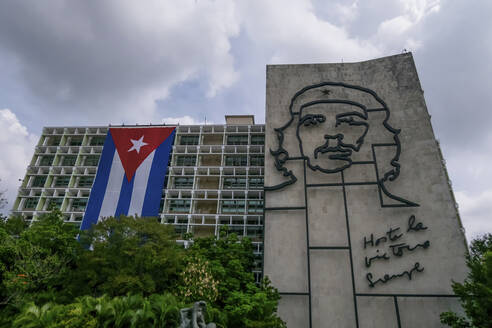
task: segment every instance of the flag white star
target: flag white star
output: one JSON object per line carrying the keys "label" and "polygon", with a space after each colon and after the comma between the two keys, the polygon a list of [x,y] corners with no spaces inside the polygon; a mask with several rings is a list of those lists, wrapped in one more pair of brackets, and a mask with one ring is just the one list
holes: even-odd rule
{"label": "flag white star", "polygon": [[138,154],[139,152],[141,147],[142,147],[149,144],[147,142],[146,144],[143,140],[144,137],[143,134],[139,140],[130,139],[133,145],[128,151],[129,152],[135,150]]}

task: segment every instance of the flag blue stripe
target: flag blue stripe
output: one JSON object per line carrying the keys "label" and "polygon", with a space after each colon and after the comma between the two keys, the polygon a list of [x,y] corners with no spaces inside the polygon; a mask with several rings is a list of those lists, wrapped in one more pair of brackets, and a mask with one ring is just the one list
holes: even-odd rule
{"label": "flag blue stripe", "polygon": [[169,157],[171,152],[175,134],[174,130],[165,141],[156,149],[148,180],[141,216],[144,217],[153,216],[157,216],[159,212],[160,201],[161,199],[164,181],[165,177],[167,173]]}
{"label": "flag blue stripe", "polygon": [[116,148],[109,130],[104,143],[104,144],[95,179],[93,184],[83,220],[81,226],[81,230],[89,229],[93,224],[97,223],[102,204],[106,190],[113,160]]}
{"label": "flag blue stripe", "polygon": [[121,215],[128,215],[128,212],[133,191],[134,184],[135,178],[135,174],[129,182],[127,179],[126,174],[123,174],[123,180],[120,193],[118,202],[114,216],[117,218]]}

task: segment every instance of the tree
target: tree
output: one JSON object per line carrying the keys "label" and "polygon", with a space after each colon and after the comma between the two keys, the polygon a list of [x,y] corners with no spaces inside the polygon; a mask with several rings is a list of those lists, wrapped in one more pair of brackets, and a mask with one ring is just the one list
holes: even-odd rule
{"label": "tree", "polygon": [[489,233],[472,241],[470,248],[470,253],[466,255],[466,262],[469,269],[468,275],[463,283],[453,282],[452,288],[455,294],[459,296],[467,317],[462,317],[455,313],[451,312],[446,312],[441,314],[441,322],[455,328],[465,328],[469,327],[480,328],[492,328],[492,234]]}
{"label": "tree", "polygon": [[22,218],[17,218],[7,221],[0,231],[1,247],[0,256],[2,275],[1,289],[2,293],[0,303],[3,307],[9,304],[19,306],[30,300],[42,301],[62,288],[61,281],[71,271],[77,252],[80,246],[75,239],[78,230],[73,226],[64,223],[61,211],[55,210],[50,213],[43,215],[33,222],[30,228],[26,230]]}
{"label": "tree", "polygon": [[252,271],[254,264],[253,246],[249,237],[240,238],[234,233],[228,235],[226,231],[222,231],[218,240],[214,237],[196,238],[188,251],[190,256],[199,257],[206,260],[213,277],[217,282],[218,295],[216,301],[208,308],[210,320],[215,322],[224,327],[271,328],[278,328],[285,327],[285,323],[280,319],[276,313],[280,297],[278,291],[272,287],[268,278],[264,279],[260,285],[256,284]]}
{"label": "tree", "polygon": [[68,278],[67,289],[71,298],[83,295],[99,296],[105,294],[112,296],[141,293],[145,296],[156,293],[161,293],[174,289],[182,267],[182,259],[183,249],[176,244],[173,227],[159,223],[156,219],[126,217],[122,216],[118,219],[108,218],[92,226],[90,230],[81,233],[80,240],[85,247],[80,253],[77,263],[77,267]]}

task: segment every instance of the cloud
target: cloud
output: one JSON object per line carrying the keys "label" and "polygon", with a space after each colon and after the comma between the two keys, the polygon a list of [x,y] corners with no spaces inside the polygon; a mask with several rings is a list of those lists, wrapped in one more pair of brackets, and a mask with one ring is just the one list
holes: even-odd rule
{"label": "cloud", "polygon": [[185,125],[194,125],[211,124],[215,124],[212,122],[205,122],[199,121],[192,117],[188,115],[184,115],[186,116],[178,117],[167,117],[162,119],[162,123],[165,124],[170,125],[174,124]]}
{"label": "cloud", "polygon": [[2,150],[2,155],[0,158],[0,191],[6,190],[5,195],[9,204],[2,210],[6,214],[11,208],[15,199],[20,184],[19,179],[24,178],[27,167],[32,157],[35,145],[39,137],[28,132],[27,128],[21,124],[14,113],[9,109],[0,109],[0,136],[0,147]]}
{"label": "cloud", "polygon": [[468,241],[470,241],[475,238],[488,232],[492,232],[492,223],[490,219],[490,213],[492,213],[492,190],[486,190],[475,196],[465,192],[455,192],[462,220],[465,227]]}
{"label": "cloud", "polygon": [[[380,51],[370,43],[349,35],[345,29],[318,17],[314,12],[314,8],[310,1],[262,1],[258,0],[238,3],[243,20],[243,27],[250,39],[254,40],[256,46],[261,48],[269,57],[267,62],[275,64],[284,63],[296,63],[338,61],[343,60],[354,61],[372,58],[381,55]],[[350,14],[344,13],[345,17],[349,18]]]}
{"label": "cloud", "polygon": [[208,1],[184,0],[180,2],[152,0],[141,3],[128,0],[85,2],[75,2],[60,0],[32,3],[14,0],[0,2],[0,46],[5,54],[15,57],[13,64],[18,65],[22,81],[27,87],[34,101],[39,103],[44,114],[49,114],[56,120],[56,113],[62,111],[85,122],[111,121],[115,124],[125,120],[136,122],[159,118],[155,111],[155,101],[167,97],[171,86],[201,74],[208,80],[206,95],[212,97],[238,80],[238,74],[234,67],[234,59],[230,54],[230,38],[240,33],[234,3],[226,0]]}

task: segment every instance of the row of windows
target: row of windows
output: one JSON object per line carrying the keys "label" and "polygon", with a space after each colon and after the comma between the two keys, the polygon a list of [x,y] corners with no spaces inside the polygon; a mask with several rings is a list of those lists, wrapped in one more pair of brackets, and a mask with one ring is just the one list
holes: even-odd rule
{"label": "row of windows", "polygon": [[[225,166],[248,166],[248,159],[247,155],[225,155]],[[196,166],[196,155],[181,155],[176,157],[176,166]],[[249,155],[249,166],[264,166],[264,155]]]}
{"label": "row of windows", "polygon": [[[237,200],[222,200],[220,203],[221,213],[228,214],[244,214],[245,212],[248,214],[260,214],[263,212],[264,200],[249,200],[239,199]],[[169,201],[169,211],[177,213],[189,212],[191,205],[191,200],[181,199],[174,199]],[[71,211],[84,211],[87,205],[88,198],[76,198],[72,200]],[[24,209],[29,210],[34,210],[38,204],[39,200],[39,197],[30,197],[25,200],[24,205]],[[54,207],[60,209],[63,202],[63,197],[57,197],[48,199],[48,208]],[[162,212],[163,201],[161,199],[161,210]]]}
{"label": "row of windows", "polygon": [[[244,214],[245,212],[248,214],[260,214],[263,212],[264,200],[240,200],[222,200],[220,203],[221,213],[226,214]],[[174,199],[169,201],[169,212],[180,213],[189,213],[191,205],[191,200]]]}
{"label": "row of windows", "polygon": [[264,178],[262,177],[248,177],[248,180],[244,177],[228,177],[224,178],[224,189],[245,189],[246,187],[246,181],[250,182],[249,183],[249,187],[250,189],[259,188],[263,188],[264,182]]}
{"label": "row of windows", "polygon": [[[52,184],[51,182],[51,187],[68,187],[70,181],[71,175],[65,175],[63,176],[58,176],[54,177]],[[84,188],[89,188],[92,186],[94,178],[93,176],[81,176],[78,180],[77,187]],[[48,176],[35,176],[32,183],[31,187],[44,187]]]}
{"label": "row of windows", "polygon": [[[225,165],[228,166],[248,166],[248,159],[246,155],[228,155],[226,156],[225,157]],[[249,158],[249,165],[252,166],[264,166],[264,156],[262,155],[250,155]]]}
{"label": "row of windows", "polygon": [[[59,165],[62,166],[75,166],[77,158],[77,155],[64,155]],[[86,157],[83,163],[83,166],[97,166],[99,161],[99,156],[97,155],[92,155],[90,156],[86,156]],[[39,164],[41,166],[52,166],[54,159],[55,155],[50,155],[46,156],[42,156],[42,157]]]}
{"label": "row of windows", "polygon": [[256,145],[264,145],[264,141],[265,139],[264,135],[251,135],[251,143],[248,142],[248,135],[231,135],[227,137],[227,145],[249,145],[247,144]]}
{"label": "row of windows", "polygon": [[[88,198],[76,198],[72,200],[71,211],[79,211],[81,212],[85,210],[87,204]],[[39,197],[30,197],[25,200],[23,208],[26,210],[34,210],[37,206],[39,201]],[[48,203],[48,208],[54,207],[60,209],[63,202],[63,197],[56,197],[54,198],[49,198]]]}
{"label": "row of windows", "polygon": [[[226,189],[246,189],[247,184],[249,181],[249,188],[254,189],[263,188],[264,182],[264,177],[224,177],[223,188]],[[176,177],[174,180],[174,188],[179,189],[193,189],[194,176],[190,176],[188,177]]]}
{"label": "row of windows", "polygon": [[[248,166],[248,159],[247,155],[225,155],[225,166]],[[197,157],[194,155],[182,155],[176,157],[176,166],[196,166],[196,161]],[[249,166],[264,166],[264,155],[249,155]],[[75,166],[77,157],[77,155],[67,155],[62,158],[60,166]],[[86,156],[86,157],[82,165],[85,166],[97,166],[99,161],[99,156],[98,155],[94,156]],[[39,165],[42,166],[52,166],[54,158],[54,156],[42,156]]]}
{"label": "row of windows", "polygon": [[222,200],[221,203],[221,213],[228,214],[241,214],[245,212],[246,208],[247,203],[247,214],[261,214],[263,211],[263,200],[247,200],[249,201],[241,200]]}
{"label": "row of windows", "polygon": [[[83,138],[81,137],[70,137],[68,141],[63,144],[65,146],[81,146],[83,143]],[[89,144],[91,146],[102,146],[104,143],[106,136],[95,136],[90,139]],[[61,144],[61,137],[57,136],[58,137],[51,137],[47,144],[49,146],[60,146]]]}
{"label": "row of windows", "polygon": [[[264,135],[251,135],[251,143],[249,143],[248,135],[231,135],[227,137],[227,145],[249,145],[247,144],[256,145],[264,145],[264,139],[265,139]],[[180,145],[199,145],[199,135],[183,135],[180,139]]]}

